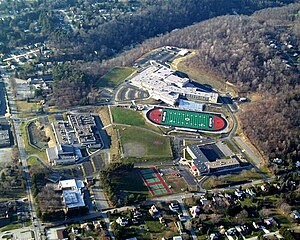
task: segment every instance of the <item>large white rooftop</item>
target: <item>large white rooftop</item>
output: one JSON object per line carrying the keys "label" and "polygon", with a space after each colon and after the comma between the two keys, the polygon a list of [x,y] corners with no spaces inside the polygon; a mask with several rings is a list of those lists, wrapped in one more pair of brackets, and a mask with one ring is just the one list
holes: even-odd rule
{"label": "large white rooftop", "polygon": [[84,183],[80,180],[71,179],[69,180],[63,180],[59,181],[59,185],[63,190],[65,189],[69,189],[76,190],[80,189],[84,187]]}
{"label": "large white rooftop", "polygon": [[206,92],[189,83],[189,79],[180,77],[175,74],[175,71],[170,68],[163,66],[150,66],[137,75],[131,79],[131,84],[138,87],[142,88],[148,91],[152,98],[163,101],[171,105],[174,105],[180,96],[214,102],[217,102],[218,97],[218,93],[214,92]]}
{"label": "large white rooftop", "polygon": [[66,205],[68,208],[83,207],[85,206],[84,200],[80,190],[65,190],[64,192],[63,190],[63,195],[64,201]]}

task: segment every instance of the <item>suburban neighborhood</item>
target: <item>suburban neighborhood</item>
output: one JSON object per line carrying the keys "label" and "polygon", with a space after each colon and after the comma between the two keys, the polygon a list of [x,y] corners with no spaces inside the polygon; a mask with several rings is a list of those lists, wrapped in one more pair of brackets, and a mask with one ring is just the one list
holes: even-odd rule
{"label": "suburban neighborhood", "polygon": [[[227,240],[283,239],[290,240],[300,238],[300,174],[300,160],[296,158],[299,149],[281,158],[279,154],[287,140],[278,141],[276,152],[268,155],[246,133],[243,121],[251,122],[257,115],[246,121],[243,114],[264,97],[254,92],[239,90],[241,83],[232,84],[229,79],[214,78],[203,70],[195,71],[193,61],[199,52],[188,44],[169,44],[173,41],[161,40],[160,45],[145,47],[140,42],[143,54],[134,54],[134,41],[121,51],[116,47],[107,48],[101,39],[103,51],[95,50],[83,56],[89,60],[84,60],[73,52],[67,42],[75,41],[73,35],[93,34],[96,28],[124,18],[133,20],[149,3],[145,1],[73,1],[46,3],[25,1],[14,1],[15,7],[8,1],[0,1],[0,24],[9,23],[23,39],[14,45],[5,43],[0,34],[0,193],[0,239],[43,239],[47,240],[82,239],[113,239],[128,240],[141,239],[182,240],[193,239]],[[284,71],[299,71],[299,49],[291,37],[266,42],[267,48],[275,51]],[[158,38],[170,33],[170,38],[180,30],[174,27],[171,31],[165,31],[153,37]],[[133,61],[126,62],[126,51],[131,51]],[[117,56],[118,65],[108,59],[106,55]],[[30,24],[27,18],[18,18],[30,14],[34,20]],[[231,14],[238,17],[243,15],[232,8]],[[294,106],[298,104],[291,96],[287,101]],[[98,72],[103,71],[102,77],[93,78]],[[48,6],[49,11],[40,11],[42,6]],[[85,75],[85,68],[95,74]],[[45,38],[52,28],[53,36]],[[72,49],[81,50],[74,42]],[[88,36],[96,42],[97,36]],[[295,146],[290,139],[289,146]],[[195,27],[196,22],[188,25]],[[271,120],[263,119],[271,124]]]}

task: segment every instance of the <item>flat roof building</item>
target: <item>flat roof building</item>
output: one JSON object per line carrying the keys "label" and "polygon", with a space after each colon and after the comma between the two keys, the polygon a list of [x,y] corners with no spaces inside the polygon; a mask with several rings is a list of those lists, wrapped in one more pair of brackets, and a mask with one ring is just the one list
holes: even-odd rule
{"label": "flat roof building", "polygon": [[59,188],[63,191],[63,201],[65,205],[67,211],[71,209],[85,207],[85,204],[82,190],[84,187],[84,183],[80,180],[71,179],[69,180],[65,180],[59,181],[59,185],[58,183]]}
{"label": "flat roof building", "polygon": [[147,90],[152,98],[163,101],[170,105],[175,105],[180,97],[185,97],[183,98],[212,102],[216,103],[218,99],[218,93],[211,91],[206,91],[197,87],[190,83],[189,78],[177,76],[175,71],[170,68],[163,66],[150,66],[137,75],[131,79],[130,83],[135,86]]}
{"label": "flat roof building", "polygon": [[68,121],[59,121],[51,124],[52,125],[57,143],[62,144],[66,144],[73,145],[78,147],[83,146],[91,146],[97,144],[97,140],[95,134],[97,126],[95,120],[93,116],[89,114],[68,114],[67,117]]}
{"label": "flat roof building", "polygon": [[80,149],[72,146],[73,145],[66,145],[56,144],[56,146],[55,147],[47,148],[46,151],[47,157],[50,164],[55,165],[64,165],[73,164],[77,162],[82,156]]}
{"label": "flat roof building", "polygon": [[199,176],[205,174],[219,171],[223,171],[229,169],[233,169],[241,166],[239,162],[236,158],[232,158],[228,159],[224,158],[217,159],[213,161],[209,161],[209,160],[203,151],[201,150],[199,145],[193,144],[195,145],[191,145],[187,146],[187,151],[193,159],[191,163],[191,171],[194,176]]}
{"label": "flat roof building", "polygon": [[62,120],[55,122],[51,124],[52,126],[57,145],[54,147],[46,149],[47,156],[50,163],[54,165],[60,165],[73,164],[81,158],[82,158],[81,149],[86,147],[99,148],[99,149],[103,146],[101,141],[101,137],[94,117],[90,114],[67,114],[67,121]]}
{"label": "flat roof building", "polygon": [[191,101],[180,99],[179,100],[179,104],[178,106],[180,109],[192,111],[202,112],[204,108],[204,104],[203,103],[199,103]]}
{"label": "flat roof building", "polygon": [[0,147],[6,147],[10,146],[10,143],[9,130],[0,130]]}

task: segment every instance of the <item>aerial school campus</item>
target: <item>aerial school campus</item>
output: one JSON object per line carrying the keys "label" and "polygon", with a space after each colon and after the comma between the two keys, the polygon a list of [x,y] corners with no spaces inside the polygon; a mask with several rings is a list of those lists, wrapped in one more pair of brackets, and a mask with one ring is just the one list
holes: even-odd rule
{"label": "aerial school campus", "polygon": [[[124,238],[120,237],[115,239],[129,239],[133,237],[140,239],[160,239],[166,234],[178,239],[188,239],[188,236],[207,235],[198,229],[199,212],[203,213],[205,206],[213,205],[215,209],[225,203],[228,208],[255,195],[251,180],[259,180],[263,177],[256,169],[260,164],[260,158],[237,134],[237,121],[235,115],[243,103],[238,100],[228,101],[230,91],[221,91],[216,87],[210,86],[179,71],[172,64],[174,60],[188,58],[191,54],[189,50],[172,47],[163,47],[147,54],[137,61],[132,68],[115,68],[106,74],[107,81],[119,80],[117,86],[110,90],[113,95],[109,98],[105,94],[105,101],[99,106],[80,107],[31,119],[26,122],[16,121],[17,128],[22,130],[15,135],[23,146],[20,138],[24,139],[24,148],[28,154],[29,173],[40,178],[27,176],[26,182],[34,181],[32,186],[36,189],[34,195],[21,203],[26,209],[28,202],[38,208],[38,216],[32,208],[32,219],[35,232],[46,235],[46,239],[60,239],[57,232],[64,231],[72,235],[70,228],[77,228],[77,218],[83,215],[87,221],[97,219],[94,224],[100,219],[105,221],[101,231],[109,231],[110,235],[117,234],[120,226]],[[64,225],[52,228],[51,221],[65,220]],[[207,218],[204,222],[211,223],[215,214],[205,213]],[[214,191],[225,191],[229,191],[224,195],[215,194]],[[133,208],[128,219],[126,208]],[[22,165],[27,163],[27,158],[23,157]],[[13,103],[12,94],[8,102]],[[43,174],[34,173],[35,169]],[[217,199],[217,204],[210,199]],[[225,221],[226,225],[233,225]]]}

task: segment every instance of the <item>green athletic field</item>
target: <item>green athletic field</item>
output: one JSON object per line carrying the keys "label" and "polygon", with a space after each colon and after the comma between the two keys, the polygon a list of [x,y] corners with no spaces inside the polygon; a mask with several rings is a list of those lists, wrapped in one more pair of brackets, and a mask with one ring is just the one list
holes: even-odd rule
{"label": "green athletic field", "polygon": [[[210,130],[214,129],[213,122],[214,115],[206,113],[193,112],[185,111],[181,111],[169,109],[163,109],[161,124],[165,125],[169,125],[186,128],[191,128],[205,130]],[[211,117],[211,126],[209,125],[210,119]]]}

